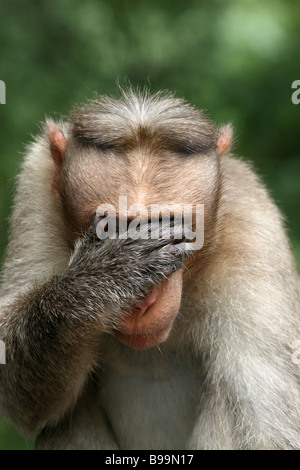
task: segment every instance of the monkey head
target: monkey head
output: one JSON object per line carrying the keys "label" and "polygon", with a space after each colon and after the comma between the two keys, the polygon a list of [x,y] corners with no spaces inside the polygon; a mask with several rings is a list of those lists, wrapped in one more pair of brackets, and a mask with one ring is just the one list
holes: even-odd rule
{"label": "monkey head", "polygon": [[139,350],[159,344],[168,337],[180,306],[183,282],[195,265],[194,261],[207,253],[214,229],[222,179],[221,156],[231,143],[231,126],[225,126],[219,130],[202,112],[171,96],[159,94],[151,96],[127,93],[119,99],[100,97],[71,113],[66,133],[53,122],[47,123],[51,154],[54,162],[52,194],[60,199],[67,232],[71,244],[87,230],[99,205],[104,204],[114,207],[117,219],[128,218],[128,214],[120,213],[119,198],[126,196],[129,206],[146,206],[149,219],[153,205],[167,204],[175,208],[173,216],[179,213],[184,216],[184,205],[204,205],[204,247],[188,257],[185,267],[175,272],[161,282],[141,301],[135,304],[125,315],[120,330],[112,332],[122,343]]}

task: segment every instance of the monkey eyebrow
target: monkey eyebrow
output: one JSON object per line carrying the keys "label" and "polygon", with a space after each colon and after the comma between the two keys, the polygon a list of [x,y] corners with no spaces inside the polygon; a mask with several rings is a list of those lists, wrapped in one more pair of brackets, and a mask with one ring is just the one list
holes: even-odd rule
{"label": "monkey eyebrow", "polygon": [[176,153],[186,155],[192,155],[200,153],[205,153],[209,150],[214,150],[215,146],[211,144],[208,144],[203,142],[191,141],[178,140],[174,140],[168,144],[168,149]]}
{"label": "monkey eyebrow", "polygon": [[126,125],[122,128],[120,125],[115,127],[104,124],[90,125],[83,125],[77,122],[73,123],[73,137],[81,145],[94,147],[102,151],[111,150],[123,151],[135,148],[139,146],[145,146],[149,148],[169,150],[182,155],[191,155],[199,153],[205,153],[211,150],[216,150],[216,144],[217,140],[213,127],[201,122],[186,122],[175,119],[159,125],[144,125],[140,124],[133,127]]}
{"label": "monkey eyebrow", "polygon": [[[205,140],[205,136],[201,136],[202,138],[197,139],[186,136],[176,136],[157,132],[157,135],[152,137],[152,142],[157,147],[183,155],[192,155],[200,153],[205,153],[211,150],[215,150],[216,146],[215,142]],[[73,133],[77,141],[83,145],[94,147],[102,151],[111,150],[122,150],[130,148],[134,148],[137,144],[137,142],[127,138],[119,137],[114,140],[109,140],[99,136],[91,136],[77,131]],[[151,138],[148,139],[151,143]]]}
{"label": "monkey eyebrow", "polygon": [[216,142],[210,138],[209,140],[206,135],[200,134],[198,136],[192,135],[183,135],[185,134],[177,135],[171,135],[168,133],[160,136],[161,146],[166,149],[178,154],[187,155],[192,155],[200,153],[205,153],[209,151],[216,150]]}
{"label": "monkey eyebrow", "polygon": [[87,134],[80,131],[74,131],[74,133],[73,134],[77,142],[87,146],[91,146],[96,147],[102,150],[107,150],[116,148],[120,147],[125,144],[125,143],[124,139],[118,139],[114,142],[111,140],[107,140],[102,137],[98,136],[92,136]]}

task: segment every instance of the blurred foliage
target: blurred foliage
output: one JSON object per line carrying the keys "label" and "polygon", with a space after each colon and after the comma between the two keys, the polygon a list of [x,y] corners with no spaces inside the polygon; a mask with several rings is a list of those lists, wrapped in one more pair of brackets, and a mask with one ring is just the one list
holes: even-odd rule
{"label": "blurred foliage", "polygon": [[[254,163],[285,215],[297,260],[300,265],[300,219],[298,215],[300,188],[299,127],[300,107],[291,103],[291,83],[300,77],[299,53],[300,45],[299,29],[300,3],[289,0],[212,0],[208,2],[197,0],[154,0],[150,1],[118,0],[105,1],[101,0],[1,0],[0,7],[1,26],[0,33],[0,79],[7,83],[6,105],[0,105],[0,139],[1,143],[0,168],[0,255],[7,241],[7,219],[14,189],[14,180],[26,145],[38,130],[37,124],[47,115],[56,116],[67,113],[74,104],[92,96],[94,91],[107,94],[115,94],[117,82],[143,86],[148,83],[152,90],[169,89],[205,110],[218,123],[232,121],[236,129],[235,152]],[[0,422],[0,449],[30,448],[31,444],[25,443],[7,423]]]}
{"label": "blurred foliage", "polygon": [[33,448],[33,444],[30,440],[25,440],[18,434],[10,423],[6,421],[0,420],[0,450],[30,450]]}

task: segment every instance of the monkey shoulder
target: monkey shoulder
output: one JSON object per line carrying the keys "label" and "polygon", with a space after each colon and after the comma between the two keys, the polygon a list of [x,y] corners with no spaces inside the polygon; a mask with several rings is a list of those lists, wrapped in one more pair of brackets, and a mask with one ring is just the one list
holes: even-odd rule
{"label": "monkey shoulder", "polygon": [[262,179],[251,163],[242,159],[231,156],[225,156],[222,160],[222,188],[219,207],[220,207],[220,218],[225,217],[235,219],[241,223],[243,221],[249,224],[253,224],[252,228],[258,227],[267,229],[272,231],[276,228],[277,230],[284,231],[283,224],[283,218],[281,212],[275,203],[270,193]]}

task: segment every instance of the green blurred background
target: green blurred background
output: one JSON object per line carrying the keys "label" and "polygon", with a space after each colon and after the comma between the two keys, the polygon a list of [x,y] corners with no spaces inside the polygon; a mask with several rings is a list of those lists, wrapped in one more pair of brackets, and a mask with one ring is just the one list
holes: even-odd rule
{"label": "green blurred background", "polygon": [[[119,0],[104,1],[92,0],[1,0],[0,7],[0,79],[6,83],[6,105],[0,105],[0,221],[0,253],[1,257],[7,241],[7,221],[14,189],[14,178],[17,173],[25,146],[38,129],[37,125],[46,115],[55,116],[67,113],[74,104],[92,96],[94,91],[111,94],[116,92],[117,84],[149,85],[153,91],[160,89],[170,89],[194,104],[207,110],[210,117],[219,123],[231,121],[236,129],[235,152],[253,161],[286,217],[293,248],[300,267],[300,219],[298,215],[300,191],[300,106],[291,104],[292,82],[300,78],[300,38],[299,33],[300,3],[292,0],[153,0],[149,1]],[[22,439],[6,421],[0,421],[0,449],[32,449],[32,443]]]}

